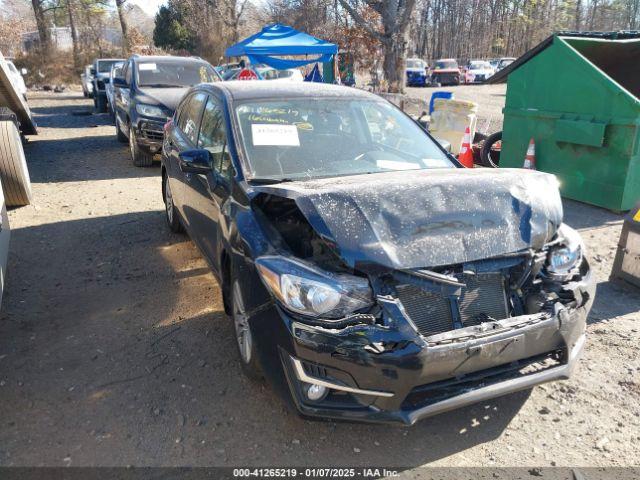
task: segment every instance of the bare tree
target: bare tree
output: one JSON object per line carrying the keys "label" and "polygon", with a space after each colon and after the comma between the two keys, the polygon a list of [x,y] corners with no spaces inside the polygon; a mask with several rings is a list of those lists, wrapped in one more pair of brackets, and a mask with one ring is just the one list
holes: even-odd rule
{"label": "bare tree", "polygon": [[127,56],[130,50],[129,38],[128,25],[125,12],[125,6],[126,0],[115,0],[117,10],[121,27],[122,33],[122,47],[123,55]]}
{"label": "bare tree", "polygon": [[407,35],[412,13],[415,6],[416,0],[364,0],[364,2],[380,16],[381,32],[378,24],[365,20],[359,10],[357,0],[339,0],[341,5],[347,10],[356,23],[366,30],[369,34],[380,41],[383,51],[383,68],[390,92],[403,92],[405,80],[405,67],[408,44]]}
{"label": "bare tree", "polygon": [[50,53],[52,44],[50,30],[50,24],[46,15],[46,8],[45,6],[46,0],[32,0],[33,10],[39,36],[39,46],[41,54],[45,57]]}
{"label": "bare tree", "polygon": [[229,40],[231,44],[237,43],[239,39],[239,28],[242,16],[249,0],[207,0],[207,5],[212,8],[221,18],[225,26],[229,29],[231,34]]}
{"label": "bare tree", "polygon": [[80,50],[78,34],[76,23],[75,10],[74,0],[67,0],[67,11],[72,40],[73,54],[74,66],[77,71],[80,67]]}

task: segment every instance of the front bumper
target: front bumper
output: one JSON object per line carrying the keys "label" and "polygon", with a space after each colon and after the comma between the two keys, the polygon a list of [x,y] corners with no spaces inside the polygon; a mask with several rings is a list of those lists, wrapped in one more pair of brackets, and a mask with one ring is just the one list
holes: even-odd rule
{"label": "front bumper", "polygon": [[461,77],[459,73],[441,72],[434,72],[432,76],[432,83],[440,83],[445,85],[450,84],[459,84]]}
{"label": "front bumper", "polygon": [[164,122],[160,120],[154,119],[138,118],[136,125],[136,139],[138,146],[147,150],[153,153],[157,153],[161,151],[164,135]]}
{"label": "front bumper", "polygon": [[427,86],[428,82],[427,76],[418,72],[407,72],[407,86]]}
{"label": "front bumper", "polygon": [[[586,319],[596,290],[592,274],[588,273],[583,280],[572,285],[577,298],[582,300],[578,308],[569,308],[557,304],[555,311],[515,317],[451,331],[425,338],[417,334],[395,299],[378,299],[389,319],[389,326],[361,325],[332,330],[300,323],[275,305],[259,315],[273,315],[273,308],[289,334],[282,337],[278,347],[279,357],[295,405],[303,415],[308,416],[410,425],[423,418],[551,381],[569,378],[584,348]],[[309,383],[326,386],[330,393],[322,401],[312,402],[305,395],[305,388]]]}

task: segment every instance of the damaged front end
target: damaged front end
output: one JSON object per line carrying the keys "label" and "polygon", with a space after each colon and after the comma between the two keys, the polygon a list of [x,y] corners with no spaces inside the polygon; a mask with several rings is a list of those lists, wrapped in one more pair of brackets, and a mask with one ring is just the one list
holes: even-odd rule
{"label": "damaged front end", "polygon": [[[520,220],[518,238],[505,239],[506,250],[521,240],[527,247],[478,259],[477,252],[451,252],[439,246],[440,256],[455,263],[431,262],[417,268],[415,251],[407,268],[400,264],[407,252],[390,255],[389,238],[381,238],[380,218],[385,215],[384,209],[374,219],[372,207],[358,203],[355,207],[363,212],[383,249],[366,244],[360,252],[347,251],[343,233],[338,233],[319,218],[329,218],[328,212],[316,210],[316,218],[303,205],[309,199],[263,191],[252,199],[255,212],[272,248],[255,258],[256,271],[275,301],[270,312],[261,311],[256,323],[275,315],[287,335],[277,343],[277,353],[297,408],[305,415],[408,424],[428,416],[549,381],[568,378],[583,347],[586,318],[596,290],[579,235],[564,224],[549,228],[539,210],[515,201],[509,206],[530,223]],[[369,235],[359,216],[350,219],[361,223],[349,233],[349,247],[368,238],[353,239],[352,235]],[[413,224],[413,231],[438,235],[444,231]],[[363,261],[362,251],[372,252],[378,260],[386,253],[386,261]],[[491,222],[475,218],[493,233],[493,227],[499,223],[496,216]],[[466,228],[463,221],[453,219],[448,228]],[[450,238],[469,243],[458,234],[450,232]],[[474,218],[467,208],[464,219]],[[475,225],[476,234],[483,228]]]}

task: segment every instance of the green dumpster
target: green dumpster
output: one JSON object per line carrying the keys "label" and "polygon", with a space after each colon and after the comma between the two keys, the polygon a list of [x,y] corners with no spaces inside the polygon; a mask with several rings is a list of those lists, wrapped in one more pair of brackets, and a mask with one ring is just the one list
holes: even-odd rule
{"label": "green dumpster", "polygon": [[614,210],[628,210],[640,199],[640,99],[640,38],[623,39],[572,37],[557,35],[551,37],[528,53],[507,74],[507,92],[504,113],[503,140],[500,167],[522,167],[529,140],[535,139],[537,169],[557,175],[563,196]]}

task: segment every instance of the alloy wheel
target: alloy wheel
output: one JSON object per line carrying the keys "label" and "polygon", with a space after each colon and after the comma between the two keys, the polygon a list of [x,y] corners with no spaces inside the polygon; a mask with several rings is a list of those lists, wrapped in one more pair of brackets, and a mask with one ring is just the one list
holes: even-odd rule
{"label": "alloy wheel", "polygon": [[169,178],[165,178],[165,202],[167,218],[170,224],[173,223],[173,200],[171,191],[169,183]]}
{"label": "alloy wheel", "polygon": [[245,310],[239,283],[236,281],[233,287],[233,318],[237,342],[238,342],[239,351],[243,362],[247,364],[251,361],[252,343],[252,337],[248,321]]}
{"label": "alloy wheel", "polygon": [[129,143],[132,160],[133,158],[135,162],[136,154],[136,143],[135,132],[133,128],[131,128],[129,132]]}

